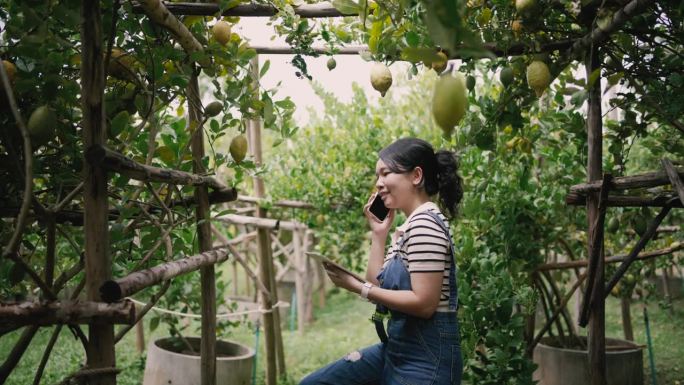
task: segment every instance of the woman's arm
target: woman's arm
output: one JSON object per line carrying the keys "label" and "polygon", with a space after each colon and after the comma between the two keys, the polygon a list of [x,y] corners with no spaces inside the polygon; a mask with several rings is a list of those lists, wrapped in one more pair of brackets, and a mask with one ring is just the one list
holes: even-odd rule
{"label": "woman's arm", "polygon": [[[411,280],[412,290],[391,290],[383,289],[375,285],[370,290],[367,298],[376,303],[379,303],[389,308],[411,315],[422,318],[430,318],[434,313],[439,305],[441,293],[443,276],[442,272],[428,272],[424,273],[415,273],[411,274]],[[362,283],[358,281],[345,272],[337,269],[333,266],[325,265],[328,274],[335,285],[346,289],[357,294],[361,294]]]}
{"label": "woman's arm", "polygon": [[412,290],[391,290],[374,287],[368,292],[368,299],[374,302],[382,304],[391,309],[399,311],[407,314],[426,319],[432,317],[438,306],[440,301],[442,287],[443,273],[438,272],[434,273],[415,273],[411,274],[411,280]]}
{"label": "woman's arm", "polygon": [[373,193],[364,207],[364,213],[369,223],[371,231],[371,245],[366,273],[366,280],[377,286],[379,283],[376,278],[379,273],[384,261],[385,253],[385,246],[391,226],[395,216],[395,210],[390,210],[386,218],[382,221],[378,221],[373,214],[370,213],[370,206],[375,196]]}
{"label": "woman's arm", "polygon": [[380,285],[376,277],[380,271],[382,267],[384,261],[385,253],[385,245],[386,237],[372,236],[371,239],[371,244],[369,258],[366,273],[366,280],[376,286]]}

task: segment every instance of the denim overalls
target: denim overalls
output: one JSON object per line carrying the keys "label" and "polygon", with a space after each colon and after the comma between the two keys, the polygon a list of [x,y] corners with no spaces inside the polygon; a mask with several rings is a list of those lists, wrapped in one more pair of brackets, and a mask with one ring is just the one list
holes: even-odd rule
{"label": "denim overalls", "polygon": [[[302,385],[459,385],[461,381],[462,365],[458,319],[455,312],[458,304],[456,282],[454,248],[447,226],[436,213],[426,210],[440,225],[451,241],[452,266],[449,273],[449,283],[450,291],[449,306],[450,312],[437,312],[429,319],[423,319],[395,311],[390,310],[391,317],[388,323],[387,333],[388,337],[387,341],[366,348],[358,352],[352,352],[344,358],[330,364],[307,376],[299,383]],[[411,290],[410,274],[402,260],[401,255],[397,252],[377,276],[382,288],[394,290]],[[386,311],[383,307],[378,306],[378,312]],[[399,250],[403,244],[403,237],[399,241]]]}

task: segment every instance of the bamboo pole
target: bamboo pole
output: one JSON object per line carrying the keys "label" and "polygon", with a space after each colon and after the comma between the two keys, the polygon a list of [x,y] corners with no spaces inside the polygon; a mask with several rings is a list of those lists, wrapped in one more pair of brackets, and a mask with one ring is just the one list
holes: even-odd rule
{"label": "bamboo pole", "polygon": [[610,34],[616,31],[632,17],[640,13],[646,8],[655,2],[655,0],[632,0],[623,7],[619,9],[614,13],[610,22],[606,25],[602,27],[598,25],[582,38],[575,41],[570,49],[571,55],[579,57],[589,48],[588,55],[591,55],[591,51],[595,50],[610,37]]}
{"label": "bamboo pole", "polygon": [[306,303],[305,312],[305,321],[307,325],[313,322],[313,293],[315,274],[312,270],[312,261],[305,253],[310,250],[312,239],[312,234],[308,229],[303,231],[303,243],[302,252],[304,255],[303,259],[304,263],[304,267],[308,278],[305,282]]}
{"label": "bamboo pole", "polygon": [[[192,173],[171,169],[167,169],[143,164],[135,161],[102,145],[94,145],[89,147],[86,153],[86,158],[91,164],[98,165],[109,171],[114,171],[135,180],[151,182],[160,182],[174,184],[201,186],[207,186],[219,191],[224,192],[230,196],[234,191],[217,179],[213,177],[203,175],[199,172]],[[203,137],[201,130],[197,130],[195,134]],[[197,129],[200,126],[197,120],[196,125],[193,129]],[[195,195],[195,202],[200,203]]]}
{"label": "bamboo pole", "polygon": [[302,238],[299,231],[293,231],[293,235],[292,242],[294,247],[293,258],[294,262],[296,299],[297,313],[297,319],[298,331],[300,335],[304,333],[305,326],[306,304],[305,282],[307,279],[305,267],[305,256],[302,250]]}
{"label": "bamboo pole", "polygon": [[669,180],[674,189],[677,193],[680,199],[680,203],[684,203],[684,184],[682,176],[678,175],[677,171],[671,161],[664,157],[661,161],[664,168],[667,174]]}
{"label": "bamboo pole", "polygon": [[623,330],[624,338],[629,341],[634,341],[632,324],[631,317],[631,308],[630,306],[631,302],[631,298],[622,296],[620,299],[621,305],[621,313]]}
{"label": "bamboo pole", "polygon": [[[83,211],[77,210],[60,210],[52,213],[54,217],[55,222],[59,224],[69,224],[73,226],[83,226]],[[227,188],[223,190],[212,190],[209,194],[209,204],[216,204],[234,201],[237,196],[237,191],[232,188]],[[192,196],[170,202],[168,208],[193,206],[197,204],[195,197]],[[4,218],[11,217],[15,217],[19,212],[19,207],[0,207],[0,217]],[[109,209],[108,220],[117,220],[120,216],[118,209]],[[31,211],[27,219],[30,223],[43,218]],[[150,207],[149,212],[152,213],[159,211],[161,208],[154,207]]]}
{"label": "bamboo pole", "polygon": [[40,381],[42,377],[45,368],[54,346],[56,342],[63,327],[63,325],[59,324],[61,325],[56,325],[46,346],[42,357],[38,367],[34,376],[33,385],[40,385]]}
{"label": "bamboo pole", "polygon": [[[588,341],[590,385],[606,385],[605,328],[605,302],[603,296],[604,268],[603,259],[603,228],[597,229],[599,216],[598,203],[594,196],[587,196],[587,216],[589,228],[589,254],[591,259],[593,246],[598,245],[599,252],[593,255],[598,261],[596,272],[594,276],[589,324]],[[589,182],[601,178],[602,172],[602,124],[601,101],[601,75],[595,77],[594,84],[589,88],[587,123],[588,141],[587,174]],[[600,58],[597,46],[592,45],[585,57],[585,62],[587,85],[593,77],[594,71],[600,71]],[[596,240],[592,237],[601,237]]]}
{"label": "bamboo pole", "polygon": [[209,251],[181,259],[164,263],[151,268],[137,271],[119,279],[106,281],[99,289],[103,300],[107,302],[114,302],[126,297],[134,294],[141,290],[159,283],[190,272],[225,261],[228,257],[228,250],[224,249],[209,250]]}
{"label": "bamboo pole", "polygon": [[639,240],[622,263],[617,269],[605,287],[604,296],[607,296],[615,285],[624,274],[640,252],[652,238],[655,234],[657,228],[665,217],[669,212],[671,208],[670,206],[665,206],[651,222],[648,227],[645,233],[641,236]]}
{"label": "bamboo pole", "polygon": [[47,215],[46,226],[46,231],[47,235],[46,244],[46,257],[44,277],[45,282],[48,288],[52,288],[54,281],[55,258],[56,240],[56,224],[54,216],[51,212]]}
{"label": "bamboo pole", "polygon": [[[588,266],[588,260],[575,260],[577,261],[572,261],[552,263],[541,265],[537,267],[537,271],[572,269]],[[648,252],[639,253],[635,259],[646,260],[654,258],[659,256],[668,255],[680,250],[684,249],[684,243],[674,243],[668,247]],[[613,263],[624,262],[627,258],[629,254],[623,254],[607,257],[604,259],[604,263]]]}
{"label": "bamboo pole", "polygon": [[5,360],[0,368],[0,384],[4,384],[7,379],[20,360],[39,328],[39,325],[31,325],[26,327]]}
{"label": "bamboo pole", "polygon": [[[302,209],[315,209],[315,207],[310,203],[292,200],[278,200],[280,201],[273,202],[273,206]],[[264,199],[251,196],[238,195],[237,200],[241,202],[245,202],[257,204],[261,202]]]}
{"label": "bamboo pole", "polygon": [[[164,294],[170,285],[171,281],[170,280],[164,282],[164,284],[158,292],[154,294],[146,305],[136,310],[135,326],[142,325],[143,318],[152,308]],[[119,329],[115,337],[115,344],[122,340],[125,335],[131,330],[131,325],[127,325]],[[144,349],[144,342],[143,344],[143,351]]]}
{"label": "bamboo pole", "polygon": [[[275,385],[278,373],[278,355],[276,351],[280,337],[277,320],[278,310],[272,311],[273,301],[277,301],[277,294],[274,283],[272,253],[270,246],[269,229],[264,227],[258,227],[257,245],[259,260],[259,269],[261,281],[272,295],[268,296],[263,293],[259,294],[263,308],[267,311],[263,314],[266,357],[266,385]],[[248,123],[249,135],[249,147],[254,157],[257,167],[263,164],[261,145],[261,121],[251,119]],[[263,179],[258,176],[253,177],[255,197],[262,198],[266,195]],[[254,84],[254,91],[257,92],[259,72],[258,65],[258,55],[251,62],[251,72]],[[266,210],[258,205],[256,214],[257,218],[267,218]]]}
{"label": "bamboo pole", "polygon": [[[670,181],[665,171],[657,171],[647,173],[622,177],[615,177],[611,182],[611,190],[624,190],[636,188],[644,188],[653,187],[670,184]],[[570,193],[586,194],[600,191],[601,185],[600,175],[597,179],[591,179],[586,183],[575,185],[570,187]],[[684,177],[684,168],[676,168],[680,178]]]}
{"label": "bamboo pole", "polygon": [[562,300],[558,307],[556,308],[551,316],[542,327],[536,336],[528,346],[527,349],[527,355],[530,357],[534,348],[539,342],[544,335],[551,327],[555,320],[559,315],[575,292],[581,285],[588,275],[585,274],[581,274],[576,282]]}
{"label": "bamboo pole", "polygon": [[[602,189],[599,196],[598,207],[595,220],[591,222],[589,234],[589,251],[588,280],[586,289],[584,293],[579,320],[579,325],[585,327],[589,321],[592,303],[597,295],[597,285],[603,286],[604,257],[603,254],[603,234],[605,218],[607,208],[605,202],[608,193],[611,178],[610,174],[606,174],[603,178]],[[597,278],[600,274],[601,278]]]}
{"label": "bamboo pole", "polygon": [[[103,97],[105,83],[103,57],[102,18],[99,0],[83,0],[81,4],[81,36],[82,44],[81,85],[82,123],[85,148],[104,145],[106,140]],[[111,278],[112,263],[109,249],[107,175],[106,171],[101,167],[84,162],[84,194],[85,274],[86,298],[90,301],[100,301],[99,287],[105,281]],[[86,350],[87,364],[90,369],[113,368],[116,364],[114,341],[114,328],[112,324],[92,322],[88,329],[89,336]],[[116,385],[116,374],[111,372],[91,379],[90,385]]]}
{"label": "bamboo pole", "polygon": [[33,302],[9,303],[0,304],[0,325],[10,324],[25,325],[36,325],[45,326],[59,324],[86,324],[96,322],[104,322],[114,324],[133,324],[135,317],[135,309],[132,302],[128,301],[111,304],[99,302],[81,301],[68,301],[52,301],[47,303]]}
{"label": "bamboo pole", "polygon": [[[171,13],[177,15],[214,16],[220,12],[219,4],[213,3],[194,3],[180,2],[166,4],[166,8]],[[294,8],[294,13],[303,18],[320,18],[350,16],[356,16],[357,13],[344,14],[339,11],[328,2],[322,2],[314,4],[304,4]],[[266,17],[276,15],[279,11],[277,7],[267,4],[250,3],[252,4],[240,4],[223,11],[222,16],[257,17]],[[134,12],[140,12],[142,7],[139,5],[134,5]]]}
{"label": "bamboo pole", "polygon": [[255,226],[260,229],[269,230],[275,230],[280,229],[293,231],[299,229],[303,229],[307,228],[305,224],[293,221],[282,221],[265,217],[258,217],[258,213],[256,217],[233,214],[227,214],[213,219],[227,223]]}
{"label": "bamboo pole", "polygon": [[[204,48],[183,23],[173,15],[161,0],[139,0],[138,5],[139,9],[145,12],[152,21],[166,28],[175,38],[191,59],[193,58],[193,53],[202,53]],[[198,61],[204,68],[211,64],[209,59],[204,57]]]}
{"label": "bamboo pole", "polygon": [[[214,385],[216,381],[216,287],[214,263],[200,267],[202,297],[201,302],[201,339],[200,346],[201,358],[200,362],[201,372],[201,385]],[[200,175],[206,172],[203,163],[205,153],[203,131],[201,127],[202,115],[197,72],[194,72],[191,78],[187,89],[188,107],[188,127],[195,130],[191,139],[192,143],[193,173]],[[209,199],[207,185],[202,185],[195,188],[197,231],[198,244],[200,252],[209,252],[213,247],[211,232]]]}
{"label": "bamboo pole", "polygon": [[[662,195],[653,197],[623,196],[609,195],[606,202],[608,207],[661,207],[665,206],[671,197]],[[566,195],[565,202],[570,205],[582,206],[586,206],[586,199],[585,195],[578,193],[570,193]],[[681,208],[684,207],[681,200],[679,200],[674,203],[673,207],[677,207]]]}

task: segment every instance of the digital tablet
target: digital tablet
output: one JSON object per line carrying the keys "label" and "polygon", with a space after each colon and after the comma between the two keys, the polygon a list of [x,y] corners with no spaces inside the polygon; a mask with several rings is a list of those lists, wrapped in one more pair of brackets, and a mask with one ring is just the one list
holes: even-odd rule
{"label": "digital tablet", "polygon": [[366,280],[362,278],[357,274],[351,271],[343,266],[320,254],[315,252],[305,252],[305,254],[314,258],[322,263],[327,263],[350,275],[356,279],[361,282],[366,282]]}

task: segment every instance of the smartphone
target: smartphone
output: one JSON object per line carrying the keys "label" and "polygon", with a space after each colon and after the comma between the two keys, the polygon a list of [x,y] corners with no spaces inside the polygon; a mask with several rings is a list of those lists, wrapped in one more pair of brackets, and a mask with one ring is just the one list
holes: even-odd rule
{"label": "smartphone", "polygon": [[380,195],[376,193],[372,203],[369,209],[370,213],[374,215],[378,220],[382,222],[387,216],[390,210],[385,206],[383,201]]}

